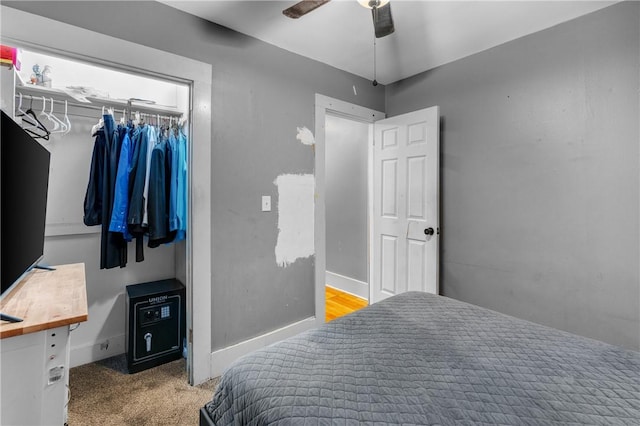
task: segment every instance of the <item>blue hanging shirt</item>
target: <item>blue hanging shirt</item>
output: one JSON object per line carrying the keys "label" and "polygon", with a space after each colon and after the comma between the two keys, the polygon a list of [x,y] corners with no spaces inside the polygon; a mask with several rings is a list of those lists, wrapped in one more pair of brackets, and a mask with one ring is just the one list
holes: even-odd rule
{"label": "blue hanging shirt", "polygon": [[177,145],[178,141],[172,128],[170,131],[167,148],[169,152],[168,155],[168,159],[170,163],[169,180],[169,231],[177,231],[178,227],[177,208],[178,184],[178,160]]}
{"label": "blue hanging shirt", "polygon": [[178,138],[177,149],[177,196],[176,205],[177,227],[177,232],[175,240],[178,241],[186,239],[187,219],[187,207],[188,203],[187,194],[187,187],[188,183],[187,178],[187,149],[188,145],[186,136],[180,131]]}
{"label": "blue hanging shirt", "polygon": [[128,128],[124,133],[118,164],[115,187],[115,194],[111,218],[108,231],[122,233],[125,241],[132,241],[132,236],[128,231],[127,219],[129,207],[129,193],[128,189],[129,183],[129,175],[131,171],[130,167],[133,151],[132,142],[129,136]]}

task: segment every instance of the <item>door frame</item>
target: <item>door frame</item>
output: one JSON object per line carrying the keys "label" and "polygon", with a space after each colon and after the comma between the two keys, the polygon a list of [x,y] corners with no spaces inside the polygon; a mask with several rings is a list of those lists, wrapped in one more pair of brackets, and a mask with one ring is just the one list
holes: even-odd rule
{"label": "door frame", "polygon": [[[319,94],[315,94],[315,161],[314,166],[315,174],[316,198],[314,208],[315,222],[314,220],[315,276],[314,284],[315,292],[315,310],[316,326],[325,323],[325,284],[326,262],[326,208],[325,201],[326,197],[325,170],[325,125],[327,113],[356,121],[368,123],[372,126],[375,121],[385,118],[385,113]],[[368,206],[367,210],[368,248],[367,253],[368,265],[367,269],[368,275],[367,279],[369,286],[369,299],[371,298],[370,271],[371,246],[370,241],[371,234],[372,182],[373,131],[370,127],[368,145]]]}

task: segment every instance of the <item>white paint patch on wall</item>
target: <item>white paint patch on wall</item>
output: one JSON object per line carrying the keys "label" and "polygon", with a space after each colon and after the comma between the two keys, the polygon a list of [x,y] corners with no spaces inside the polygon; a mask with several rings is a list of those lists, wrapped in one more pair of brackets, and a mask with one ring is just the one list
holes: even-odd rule
{"label": "white paint patch on wall", "polygon": [[274,182],[278,189],[278,225],[279,231],[275,251],[276,261],[279,266],[285,267],[299,259],[308,257],[314,254],[314,223],[315,179],[313,174],[284,174],[277,177]]}
{"label": "white paint patch on wall", "polygon": [[304,127],[297,127],[297,132],[298,132],[296,137],[302,144],[307,145],[314,145],[315,143],[315,139],[313,133],[307,128],[303,126]]}

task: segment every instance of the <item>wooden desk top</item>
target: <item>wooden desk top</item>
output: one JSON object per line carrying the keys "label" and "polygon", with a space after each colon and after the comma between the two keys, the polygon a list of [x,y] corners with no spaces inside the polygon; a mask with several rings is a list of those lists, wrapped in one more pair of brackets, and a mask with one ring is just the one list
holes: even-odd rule
{"label": "wooden desk top", "polygon": [[0,312],[21,318],[22,322],[16,323],[0,322],[0,338],[4,338],[26,334],[86,321],[88,317],[85,270],[83,263],[54,266],[55,271],[33,270],[0,302]]}

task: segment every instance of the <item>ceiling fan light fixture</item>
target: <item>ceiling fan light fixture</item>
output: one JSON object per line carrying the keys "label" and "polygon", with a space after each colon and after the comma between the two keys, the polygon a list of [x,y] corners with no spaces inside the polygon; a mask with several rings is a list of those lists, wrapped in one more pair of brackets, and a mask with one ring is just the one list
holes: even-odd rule
{"label": "ceiling fan light fixture", "polygon": [[360,5],[368,9],[379,8],[386,5],[391,0],[357,0]]}

